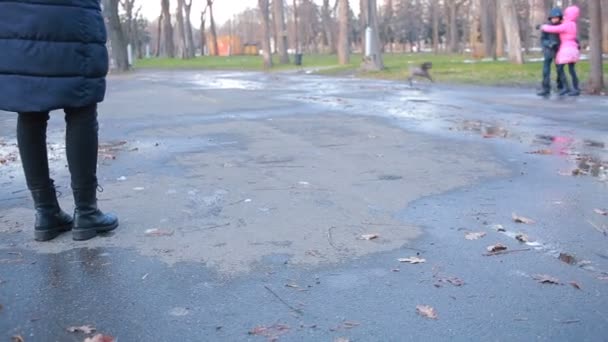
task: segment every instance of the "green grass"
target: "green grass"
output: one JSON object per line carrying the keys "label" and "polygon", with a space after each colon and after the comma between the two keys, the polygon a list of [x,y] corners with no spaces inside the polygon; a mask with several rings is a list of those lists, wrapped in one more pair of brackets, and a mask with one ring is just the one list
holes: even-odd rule
{"label": "green grass", "polygon": [[[512,86],[538,84],[540,81],[542,66],[541,62],[531,62],[521,65],[498,61],[470,63],[464,63],[471,58],[465,55],[403,54],[384,54],[384,58],[386,69],[379,72],[364,73],[359,71],[361,55],[351,55],[351,63],[347,65],[338,65],[337,55],[304,55],[304,68],[319,68],[318,73],[326,75],[355,75],[360,77],[399,80],[407,77],[408,65],[431,61],[433,65],[432,74],[437,82],[446,83],[457,83],[487,85],[508,85]],[[140,60],[136,63],[136,68],[171,69],[235,70],[250,71],[263,71],[262,57],[256,56],[212,57],[208,56],[188,60],[159,58]],[[577,70],[584,83],[589,73],[589,63],[584,61],[577,64]],[[275,65],[271,71],[296,70],[300,68],[292,64],[286,65],[279,64],[275,55]],[[604,70],[608,76],[608,63],[604,63]]]}

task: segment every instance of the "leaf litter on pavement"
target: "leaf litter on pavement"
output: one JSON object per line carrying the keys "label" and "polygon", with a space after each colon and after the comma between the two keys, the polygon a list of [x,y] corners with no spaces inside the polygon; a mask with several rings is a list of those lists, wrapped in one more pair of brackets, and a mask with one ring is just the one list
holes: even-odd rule
{"label": "leaf litter on pavement", "polygon": [[494,245],[489,246],[486,248],[489,253],[495,253],[503,251],[506,251],[508,248],[505,246],[499,243]]}
{"label": "leaf litter on pavement", "polygon": [[421,316],[426,318],[435,320],[439,318],[438,317],[436,310],[432,307],[427,305],[417,305],[416,308],[416,312]]}
{"label": "leaf litter on pavement", "polygon": [[84,342],[115,342],[118,341],[111,336],[100,334],[95,335],[95,336],[88,338],[85,339]]}
{"label": "leaf litter on pavement", "polygon": [[529,218],[522,216],[520,216],[515,213],[512,214],[513,221],[517,223],[528,224],[534,224],[535,222],[535,221]]}
{"label": "leaf litter on pavement", "polygon": [[275,341],[281,336],[289,332],[291,328],[285,324],[275,324],[271,326],[258,326],[249,331],[249,335],[266,337],[270,341]]}
{"label": "leaf litter on pavement", "polygon": [[407,258],[401,258],[397,260],[402,263],[416,264],[425,263],[426,261],[426,259],[417,257],[411,257]]}
{"label": "leaf litter on pavement", "polygon": [[470,240],[477,240],[486,236],[487,234],[484,232],[470,232],[465,235],[465,239]]}
{"label": "leaf litter on pavement", "polygon": [[533,279],[537,280],[539,283],[543,284],[562,285],[562,283],[556,278],[549,275],[543,274],[538,274],[533,276]]}
{"label": "leaf litter on pavement", "polygon": [[95,332],[96,330],[96,328],[90,325],[84,325],[80,326],[75,326],[69,327],[68,326],[67,331],[73,333],[78,333],[91,334]]}

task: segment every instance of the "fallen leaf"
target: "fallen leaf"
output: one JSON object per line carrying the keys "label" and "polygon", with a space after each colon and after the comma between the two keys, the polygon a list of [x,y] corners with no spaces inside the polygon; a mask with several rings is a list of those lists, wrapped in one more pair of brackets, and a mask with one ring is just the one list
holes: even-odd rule
{"label": "fallen leaf", "polygon": [[549,149],[542,149],[540,150],[539,150],[531,152],[526,152],[529,154],[536,154],[545,155],[549,155],[553,154],[553,151]]}
{"label": "fallen leaf", "polygon": [[581,290],[582,290],[581,286],[576,282],[572,281],[573,282],[569,282],[570,285],[576,289]]}
{"label": "fallen leaf", "polygon": [[608,210],[596,209],[594,209],[594,212],[600,215],[607,216],[608,216]]}
{"label": "fallen leaf", "polygon": [[360,324],[359,322],[349,321],[344,321],[342,325],[344,327],[347,329],[351,329],[356,327],[359,326],[360,326]]}
{"label": "fallen leaf", "polygon": [[526,234],[520,233],[522,234],[517,234],[515,238],[519,241],[523,243],[525,243],[529,242],[529,238]]}
{"label": "fallen leaf", "polygon": [[171,236],[175,233],[172,231],[167,231],[159,229],[149,229],[145,231],[145,235],[148,236],[160,237],[165,236]]}
{"label": "fallen leaf", "polygon": [[507,250],[507,247],[499,243],[499,244],[492,245],[487,247],[487,251],[491,253],[494,253]]}
{"label": "fallen leaf", "polygon": [[515,212],[514,214],[513,212],[512,217],[515,223],[529,224],[533,224],[536,222],[533,220],[522,216],[518,216]]}
{"label": "fallen leaf", "polygon": [[300,287],[296,284],[289,284],[289,283],[285,285],[286,287],[291,288],[299,289]]}
{"label": "fallen leaf", "polygon": [[20,335],[15,335],[11,337],[11,342],[25,342],[24,338]]}
{"label": "fallen leaf", "polygon": [[446,281],[454,286],[459,287],[459,286],[463,286],[465,283],[462,279],[455,277],[449,277],[445,279]]}
{"label": "fallen leaf", "polygon": [[498,224],[496,225],[494,225],[493,228],[498,232],[506,232],[506,230],[502,225]]}
{"label": "fallen leaf", "polygon": [[189,311],[189,309],[184,307],[175,307],[169,311],[169,314],[172,316],[181,317],[179,316],[184,316],[188,315]]}
{"label": "fallen leaf", "polygon": [[569,254],[565,253],[560,253],[559,257],[559,261],[560,260],[568,264],[572,265],[576,263],[576,258],[573,256]]}
{"label": "fallen leaf", "polygon": [[111,336],[99,334],[95,335],[95,336],[88,338],[85,339],[84,342],[115,342],[115,339]]}
{"label": "fallen leaf", "polygon": [[487,234],[484,232],[470,232],[472,233],[468,233],[465,235],[465,239],[470,240],[477,240],[484,237]]}
{"label": "fallen leaf", "polygon": [[339,337],[339,338],[334,339],[334,342],[349,342],[351,341],[347,338],[343,337]]}
{"label": "fallen leaf", "polygon": [[402,258],[398,259],[399,262],[406,263],[414,264],[425,263],[427,259],[415,257],[410,257],[408,258]]}
{"label": "fallen leaf", "polygon": [[552,277],[548,275],[542,274],[538,274],[534,276],[533,277],[533,278],[542,284],[550,284],[559,285],[561,284],[557,278]]}
{"label": "fallen leaf", "polygon": [[417,313],[422,316],[431,319],[437,319],[438,317],[436,312],[434,308],[430,306],[426,305],[417,305],[416,308]]}
{"label": "fallen leaf", "polygon": [[360,239],[365,240],[373,240],[379,238],[379,235],[377,234],[364,234],[360,236]]}
{"label": "fallen leaf", "polygon": [[67,331],[73,333],[78,333],[78,332],[86,334],[90,334],[95,332],[96,330],[96,328],[90,325],[84,325],[82,326],[75,326],[67,328]]}
{"label": "fallen leaf", "polygon": [[249,331],[249,335],[262,336],[269,338],[271,340],[276,340],[279,336],[287,333],[290,329],[289,325],[281,324],[276,324],[268,327],[260,326],[256,327]]}

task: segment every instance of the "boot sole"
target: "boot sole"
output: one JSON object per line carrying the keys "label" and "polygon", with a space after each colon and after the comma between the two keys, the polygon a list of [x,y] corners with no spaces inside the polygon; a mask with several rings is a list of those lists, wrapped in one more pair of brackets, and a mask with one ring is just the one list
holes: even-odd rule
{"label": "boot sole", "polygon": [[43,242],[52,240],[59,236],[60,235],[69,231],[72,230],[72,224],[48,230],[36,230],[35,233],[35,241]]}
{"label": "boot sole", "polygon": [[72,230],[73,238],[74,241],[84,241],[89,240],[95,237],[99,234],[106,233],[116,229],[120,225],[117,221],[116,223],[108,226],[97,227],[82,229],[78,229],[76,228]]}

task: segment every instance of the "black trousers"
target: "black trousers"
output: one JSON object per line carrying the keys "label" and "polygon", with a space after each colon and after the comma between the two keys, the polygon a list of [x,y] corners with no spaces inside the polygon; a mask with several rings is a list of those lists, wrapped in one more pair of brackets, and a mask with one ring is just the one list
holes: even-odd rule
{"label": "black trousers", "polygon": [[[554,66],[554,57],[545,56],[543,66],[543,75],[542,86],[543,90],[548,91],[552,90],[551,89],[551,68],[553,64]],[[563,86],[563,83],[562,83],[558,72],[557,79],[557,88],[561,90]]]}
{"label": "black trousers", "polygon": [[[573,90],[578,91],[579,91],[579,81],[575,68],[576,63],[569,63],[568,66],[569,73],[572,80],[572,82]],[[565,64],[562,64],[557,66],[558,70],[558,76],[564,86],[565,89],[569,89],[569,86],[568,81],[566,77],[565,70]]]}
{"label": "black trousers", "polygon": [[[97,179],[96,175],[98,152],[98,137],[97,104],[79,108],[65,108],[66,134],[66,151],[69,168],[71,175],[71,184],[73,189],[83,189],[97,186]],[[46,135],[49,112],[25,112],[18,115],[17,136],[20,154],[28,188],[32,190],[46,189],[54,185],[50,177],[48,160]]]}

